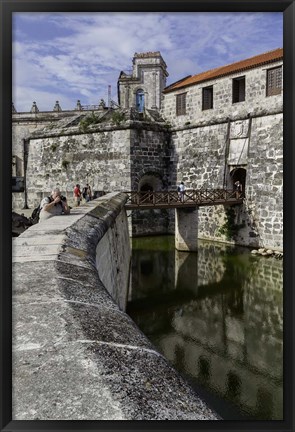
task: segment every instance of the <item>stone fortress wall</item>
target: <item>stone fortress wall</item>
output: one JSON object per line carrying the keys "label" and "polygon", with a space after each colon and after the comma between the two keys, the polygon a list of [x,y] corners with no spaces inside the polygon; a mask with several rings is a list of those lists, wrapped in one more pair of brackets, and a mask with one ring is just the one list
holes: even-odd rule
{"label": "stone fortress wall", "polygon": [[[28,118],[32,115],[38,130],[34,134],[29,127],[25,134],[31,133],[28,143],[27,185],[29,207],[36,204],[42,196],[48,194],[53,185],[58,184],[64,192],[71,194],[75,183],[89,182],[95,191],[152,190],[176,189],[177,183],[183,180],[187,189],[233,187],[234,173],[240,169],[244,174],[244,190],[246,198],[242,206],[234,206],[234,214],[223,206],[199,207],[199,238],[240,244],[253,247],[263,246],[281,250],[283,246],[283,108],[282,93],[266,97],[266,77],[267,69],[282,65],[282,60],[271,63],[226,76],[172,91],[167,88],[163,93],[161,80],[156,81],[145,79],[146,90],[150,96],[156,94],[161,96],[161,112],[148,108],[136,118],[132,116],[134,98],[128,102],[129,108],[121,108],[116,111],[125,113],[126,119],[117,125],[109,121],[90,127],[87,132],[81,132],[78,125],[82,113],[74,110],[69,120],[66,112],[53,113],[61,118],[62,127],[52,121],[45,131],[41,131],[43,114],[13,114],[13,155],[23,159],[22,139],[24,134],[24,123],[31,124]],[[170,233],[174,232],[174,211],[149,210],[144,212],[132,212],[133,234]],[[150,52],[149,56],[135,57],[133,75],[120,75],[118,82],[136,86],[152,71],[155,63],[163,81],[167,74],[163,60],[157,55],[153,58]],[[245,75],[245,102],[231,103],[232,79]],[[202,110],[202,87],[213,86],[213,109]],[[186,115],[176,115],[176,95],[186,91]],[[21,192],[13,194],[13,208],[21,208],[25,197]],[[125,89],[119,94],[123,102]]]}
{"label": "stone fortress wall", "polygon": [[[78,183],[82,186],[87,182],[91,185],[94,192],[125,191],[136,190],[147,184],[157,190],[167,189],[168,182],[169,156],[167,156],[167,129],[160,125],[146,122],[128,121],[122,125],[115,126],[109,122],[90,128],[88,133],[80,132],[78,125],[64,128],[48,128],[38,132],[36,138],[32,135],[27,145],[27,163],[26,182],[29,208],[34,208],[40,201],[42,197],[49,195],[52,188],[58,185],[64,195],[71,199],[74,184]],[[159,210],[156,219],[147,217],[146,212],[139,211],[131,213],[130,222],[131,233],[136,234],[146,233],[148,224],[152,232],[161,233],[166,233],[169,222],[169,212]],[[20,209],[23,205],[24,195],[20,193],[13,193],[13,206]]]}
{"label": "stone fortress wall", "polygon": [[207,406],[148,340],[124,311],[127,296],[130,253],[126,212],[124,208],[126,197],[123,193],[113,193],[92,201],[80,208],[74,209],[68,216],[57,216],[31,227],[13,241],[13,319],[12,389],[13,397],[12,420],[220,420],[219,416]]}
{"label": "stone fortress wall", "polygon": [[[233,181],[230,174],[239,168],[244,170],[245,178],[244,190],[246,198],[243,205],[235,208],[235,224],[241,226],[234,239],[236,243],[252,246],[266,246],[277,249],[282,249],[283,215],[283,102],[282,91],[279,95],[266,96],[267,70],[283,65],[281,60],[238,73],[170,91],[168,87],[164,94],[164,102],[160,113],[171,125],[171,144],[173,148],[174,177],[171,183],[176,183],[183,180],[188,188],[221,188],[225,185],[229,188],[233,187]],[[218,228],[227,222],[228,216],[221,206],[199,208],[199,238],[224,241],[224,237]],[[232,81],[240,76],[245,76],[245,101],[232,104]],[[213,109],[202,110],[202,88],[213,85]],[[186,92],[186,114],[176,115],[176,96]]]}
{"label": "stone fortress wall", "polygon": [[[246,198],[242,206],[235,206],[235,223],[242,226],[235,237],[236,242],[254,247],[260,245],[278,249],[282,249],[283,214],[283,113],[277,113],[253,118],[251,124],[251,137],[247,145],[247,155],[243,164],[236,164],[246,170],[246,177],[244,191]],[[233,182],[228,171],[229,165],[225,170],[225,146],[228,127],[228,122],[221,124],[178,130],[172,133],[172,140],[175,147],[175,157],[174,162],[177,167],[174,173],[175,178],[172,184],[183,180],[187,189],[214,189],[223,187],[225,174],[228,188],[233,188]],[[199,238],[218,240],[224,239],[219,229],[228,219],[223,206],[199,207]]]}

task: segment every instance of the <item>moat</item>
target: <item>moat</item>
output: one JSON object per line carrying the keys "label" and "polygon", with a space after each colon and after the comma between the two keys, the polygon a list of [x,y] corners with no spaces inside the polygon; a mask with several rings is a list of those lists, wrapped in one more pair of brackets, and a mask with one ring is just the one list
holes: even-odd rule
{"label": "moat", "polygon": [[132,242],[132,279],[127,312],[157,348],[192,385],[204,400],[226,420],[242,419],[255,420],[282,420],[283,414],[283,263],[278,259],[253,256],[248,248],[234,247],[218,243],[199,241],[199,253],[188,253],[175,250],[173,236],[133,238]]}

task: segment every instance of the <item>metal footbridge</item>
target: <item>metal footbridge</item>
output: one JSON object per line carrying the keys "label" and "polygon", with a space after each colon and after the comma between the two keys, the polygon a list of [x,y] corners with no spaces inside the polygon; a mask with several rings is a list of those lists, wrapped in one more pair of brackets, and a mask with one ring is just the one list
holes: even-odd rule
{"label": "metal footbridge", "polygon": [[222,189],[200,189],[196,190],[187,190],[182,194],[176,191],[138,191],[124,192],[128,197],[125,207],[127,210],[144,209],[157,209],[180,208],[214,205],[230,205],[241,204],[243,201],[243,196],[237,194],[236,190]]}

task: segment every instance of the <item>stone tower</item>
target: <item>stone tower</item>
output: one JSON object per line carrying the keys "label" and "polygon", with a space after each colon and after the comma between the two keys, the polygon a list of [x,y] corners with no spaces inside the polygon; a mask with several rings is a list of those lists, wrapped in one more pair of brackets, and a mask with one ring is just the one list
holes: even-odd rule
{"label": "stone tower", "polygon": [[118,81],[118,99],[119,105],[123,108],[135,108],[138,112],[142,112],[146,109],[151,109],[158,110],[161,108],[162,96],[162,92],[166,85],[166,79],[168,75],[166,63],[164,61],[159,51],[155,52],[135,53],[133,59],[133,66],[132,70],[127,72],[121,71]]}

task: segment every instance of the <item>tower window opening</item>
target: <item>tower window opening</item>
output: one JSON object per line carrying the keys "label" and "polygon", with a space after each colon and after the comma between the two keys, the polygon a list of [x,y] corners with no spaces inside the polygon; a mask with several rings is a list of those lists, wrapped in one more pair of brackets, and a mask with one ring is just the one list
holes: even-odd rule
{"label": "tower window opening", "polygon": [[136,108],[138,112],[143,112],[144,110],[144,102],[145,104],[144,97],[144,91],[142,89],[138,89],[136,93]]}

